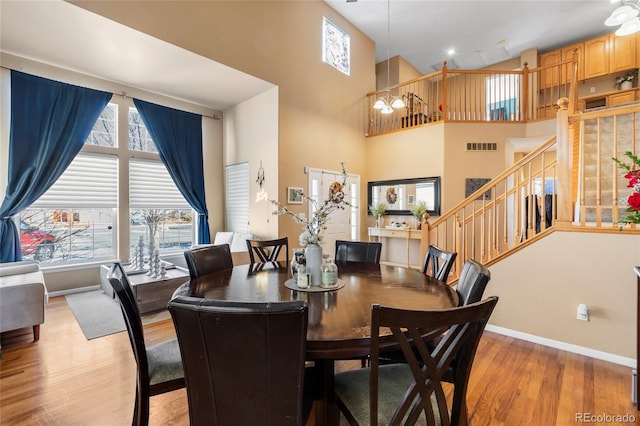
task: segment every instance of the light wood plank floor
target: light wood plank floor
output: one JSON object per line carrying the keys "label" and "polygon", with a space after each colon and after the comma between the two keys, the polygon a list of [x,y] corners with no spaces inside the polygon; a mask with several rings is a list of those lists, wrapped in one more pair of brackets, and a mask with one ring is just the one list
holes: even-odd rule
{"label": "light wood plank floor", "polygon": [[[135,385],[134,378],[135,364],[126,332],[86,341],[63,297],[54,297],[48,304],[39,342],[33,343],[29,329],[3,334],[2,339],[3,353],[0,359],[0,425],[127,425],[131,423]],[[486,332],[481,341],[471,377],[468,398],[471,425],[563,425],[582,424],[577,417],[583,412],[593,416],[634,416],[631,422],[622,422],[610,417],[608,421],[597,424],[640,424],[640,414],[630,401],[630,368],[609,363]],[[185,391],[181,390],[151,398],[151,425],[188,425],[188,411]],[[172,324],[169,320],[145,326],[146,339],[151,343],[174,335]],[[338,369],[358,368],[359,361],[338,363]]]}

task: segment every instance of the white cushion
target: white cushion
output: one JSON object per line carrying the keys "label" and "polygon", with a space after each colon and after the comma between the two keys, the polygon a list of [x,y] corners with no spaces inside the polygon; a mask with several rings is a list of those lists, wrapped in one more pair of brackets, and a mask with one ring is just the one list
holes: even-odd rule
{"label": "white cushion", "polygon": [[236,232],[233,239],[231,246],[231,252],[244,252],[248,251],[246,243],[246,239],[252,239],[253,235],[249,233],[244,233]]}
{"label": "white cushion", "polygon": [[6,276],[36,272],[40,270],[38,261],[22,261],[20,262],[14,262],[0,263],[0,276]]}
{"label": "white cushion", "polygon": [[234,232],[216,232],[216,233],[213,245],[227,244],[232,245],[232,241],[234,236]]}

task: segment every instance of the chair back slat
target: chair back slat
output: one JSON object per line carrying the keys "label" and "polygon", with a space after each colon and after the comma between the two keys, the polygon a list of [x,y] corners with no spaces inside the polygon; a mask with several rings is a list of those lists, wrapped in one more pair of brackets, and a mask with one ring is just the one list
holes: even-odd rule
{"label": "chair back slat", "polygon": [[289,258],[288,237],[284,237],[279,239],[267,240],[251,240],[247,239],[246,242],[251,264],[264,264],[268,263],[277,264],[280,253],[284,248],[286,265],[289,265]]}
{"label": "chair back slat", "polygon": [[444,251],[435,246],[430,245],[427,251],[423,265],[422,272],[435,278],[441,281],[446,282],[457,255],[457,253]]}

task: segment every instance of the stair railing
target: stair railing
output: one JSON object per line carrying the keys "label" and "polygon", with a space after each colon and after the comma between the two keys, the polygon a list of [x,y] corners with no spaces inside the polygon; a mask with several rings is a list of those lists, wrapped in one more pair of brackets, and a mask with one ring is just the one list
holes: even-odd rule
{"label": "stair railing", "polygon": [[422,255],[426,254],[427,247],[432,244],[446,251],[456,251],[458,255],[450,280],[457,280],[463,263],[470,258],[489,265],[508,253],[519,249],[548,233],[555,221],[572,222],[571,170],[573,157],[568,128],[568,98],[563,98],[559,103],[557,135],[548,140],[500,174],[470,196],[431,223],[427,220],[422,227]]}

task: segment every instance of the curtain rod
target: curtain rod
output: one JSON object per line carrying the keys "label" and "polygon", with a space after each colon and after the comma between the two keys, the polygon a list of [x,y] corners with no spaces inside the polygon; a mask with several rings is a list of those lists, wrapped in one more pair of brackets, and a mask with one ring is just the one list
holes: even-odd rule
{"label": "curtain rod", "polygon": [[[125,99],[133,99],[133,97],[129,95],[127,95],[125,91],[123,91],[120,93],[110,92],[113,94],[112,95],[121,97]],[[221,118],[220,114],[209,115],[197,113],[194,113],[204,117],[211,118],[215,120],[220,120]],[[15,69],[11,68],[0,65],[0,68],[9,70],[13,70]],[[16,71],[23,72],[25,71],[17,70]],[[73,84],[71,83],[66,83],[69,84]],[[96,89],[99,90],[101,89]]]}

